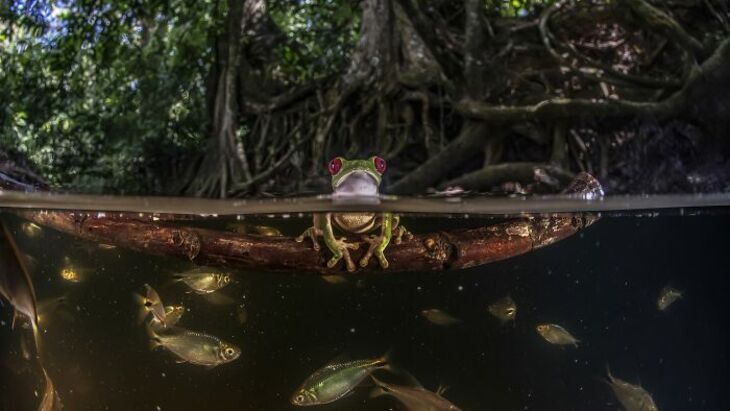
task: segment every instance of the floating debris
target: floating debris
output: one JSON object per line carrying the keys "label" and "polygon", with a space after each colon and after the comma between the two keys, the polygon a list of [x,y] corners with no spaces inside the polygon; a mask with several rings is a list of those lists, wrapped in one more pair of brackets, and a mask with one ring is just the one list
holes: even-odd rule
{"label": "floating debris", "polygon": [[239,323],[239,324],[243,325],[247,323],[249,317],[247,308],[242,304],[237,307],[237,319]]}
{"label": "floating debris", "polygon": [[81,276],[78,271],[71,267],[65,267],[61,269],[60,274],[61,278],[66,281],[74,283],[78,283],[81,282]]}
{"label": "floating debris", "polygon": [[344,276],[340,275],[324,275],[320,277],[323,278],[321,279],[330,284],[343,284],[347,282],[347,280]]}

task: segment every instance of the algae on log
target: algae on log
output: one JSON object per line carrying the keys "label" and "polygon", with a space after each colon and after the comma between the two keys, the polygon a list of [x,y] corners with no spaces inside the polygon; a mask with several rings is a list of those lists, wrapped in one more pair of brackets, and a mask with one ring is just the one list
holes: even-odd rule
{"label": "algae on log", "polygon": [[[19,215],[42,226],[49,227],[85,240],[114,245],[146,253],[187,259],[196,264],[275,272],[327,274],[347,274],[343,262],[332,268],[326,266],[330,251],[323,247],[316,252],[310,242],[297,242],[291,237],[265,237],[146,221],[136,218],[99,216],[95,213],[63,211],[17,211]],[[416,235],[410,240],[405,240],[400,244],[391,244],[385,252],[391,266],[386,270],[381,269],[375,259],[366,267],[358,267],[354,273],[450,270],[472,267],[516,256],[553,243],[571,235],[595,222],[599,217],[589,213],[558,213],[545,215],[519,217],[512,220],[485,227],[455,230]],[[602,189],[597,180],[588,174],[580,173],[565,192],[591,199],[602,196]],[[367,247],[361,242],[359,250],[352,251],[353,260],[357,260]],[[362,241],[355,237],[348,237],[349,242],[357,243]]]}

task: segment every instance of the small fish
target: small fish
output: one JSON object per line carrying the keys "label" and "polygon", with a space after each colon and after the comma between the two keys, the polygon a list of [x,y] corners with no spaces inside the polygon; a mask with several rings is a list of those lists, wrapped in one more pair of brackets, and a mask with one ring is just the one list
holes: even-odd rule
{"label": "small fish", "polygon": [[38,411],[59,411],[63,409],[63,404],[62,406],[61,400],[56,390],[53,382],[49,376],[44,368],[42,368],[45,380],[45,385],[46,385],[44,393],[38,408]]}
{"label": "small fish", "polygon": [[238,221],[239,222],[233,222],[226,224],[226,229],[241,234],[247,234],[248,232],[248,226],[246,223]]}
{"label": "small fish", "polygon": [[145,296],[135,294],[135,298],[140,306],[138,317],[139,322],[143,321],[150,314],[152,314],[153,318],[159,322],[164,327],[166,327],[166,313],[165,308],[158,293],[148,284],[144,284],[145,290]]}
{"label": "small fish", "polygon": [[371,393],[371,398],[387,395],[394,397],[404,405],[407,410],[416,411],[460,411],[460,409],[442,396],[445,389],[439,388],[435,393],[424,388],[418,381],[411,377],[413,383],[412,387],[391,384],[383,382],[371,375],[372,380],[376,383],[377,387]]}
{"label": "small fish", "polygon": [[325,275],[321,276],[322,279],[323,280],[330,284],[342,284],[347,282],[347,280],[344,276],[340,275]]}
{"label": "small fish", "polygon": [[32,238],[34,238],[42,234],[42,228],[38,225],[32,222],[25,222],[21,224],[21,229],[26,236]]}
{"label": "small fish", "polygon": [[679,299],[683,298],[683,292],[675,289],[669,286],[665,286],[660,292],[659,296],[657,300],[657,308],[661,311],[665,311],[671,305]]}
{"label": "small fish", "polygon": [[488,308],[489,313],[498,319],[503,323],[510,321],[514,321],[516,316],[517,311],[517,307],[515,301],[509,296],[500,299],[489,305]]}
{"label": "small fish", "polygon": [[116,248],[116,245],[101,243],[100,243],[97,245],[99,249],[106,250],[111,250]]}
{"label": "small fish", "polygon": [[152,327],[148,327],[148,333],[151,339],[151,344],[152,348],[162,347],[169,351],[178,357],[180,361],[212,368],[235,360],[241,355],[241,349],[234,345],[223,341],[216,337],[203,333],[191,331],[178,327],[169,328],[164,332],[157,333]]}
{"label": "small fish", "polygon": [[199,294],[207,294],[212,293],[222,288],[231,283],[232,279],[231,275],[227,273],[217,272],[205,267],[199,267],[192,270],[175,275],[175,281],[180,281],[184,283],[195,292]]}
{"label": "small fish", "polygon": [[291,404],[299,406],[311,406],[331,403],[348,395],[358,385],[374,371],[378,369],[388,369],[388,354],[374,359],[343,362],[333,362],[321,368],[308,377],[291,398]]}
{"label": "small fish", "polygon": [[561,345],[574,345],[576,348],[580,342],[561,326],[554,324],[541,324],[536,327],[537,332],[547,341],[552,344]]}
{"label": "small fish", "polygon": [[233,222],[226,225],[226,228],[234,232],[241,234],[254,234],[262,236],[272,237],[276,236],[277,237],[283,236],[280,230],[276,228],[264,225],[255,225],[249,224],[242,222]]}
{"label": "small fish", "polygon": [[254,225],[250,228],[257,234],[262,236],[273,237],[279,237],[284,236],[279,229],[273,227],[262,225]]}
{"label": "small fish", "polygon": [[4,223],[0,222],[3,232],[0,236],[0,296],[4,297],[14,308],[13,321],[13,327],[19,314],[26,318],[30,321],[36,341],[36,347],[38,347],[38,315],[35,290],[24,258],[7,227]]}
{"label": "small fish", "polygon": [[165,319],[164,323],[160,321],[153,315],[150,321],[150,326],[156,331],[162,330],[169,327],[175,326],[183,315],[185,311],[184,305],[175,305],[173,306],[164,306],[165,313],[164,318]]}
{"label": "small fish", "polygon": [[432,309],[425,309],[420,312],[422,316],[432,323],[441,326],[448,326],[460,323],[463,321],[439,309],[434,308]]}
{"label": "small fish", "polygon": [[607,367],[608,383],[621,404],[626,411],[659,411],[651,396],[645,389],[638,385],[634,385],[620,379],[613,377],[608,366]]}

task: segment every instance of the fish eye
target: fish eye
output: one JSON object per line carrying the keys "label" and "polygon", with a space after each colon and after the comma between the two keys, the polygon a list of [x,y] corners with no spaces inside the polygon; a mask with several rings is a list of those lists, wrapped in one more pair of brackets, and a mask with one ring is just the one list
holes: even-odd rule
{"label": "fish eye", "polygon": [[303,403],[305,399],[305,396],[301,394],[300,394],[296,396],[294,400],[296,404],[297,403]]}
{"label": "fish eye", "polygon": [[228,356],[232,356],[234,354],[235,350],[233,348],[229,347],[227,347],[224,351],[224,353]]}

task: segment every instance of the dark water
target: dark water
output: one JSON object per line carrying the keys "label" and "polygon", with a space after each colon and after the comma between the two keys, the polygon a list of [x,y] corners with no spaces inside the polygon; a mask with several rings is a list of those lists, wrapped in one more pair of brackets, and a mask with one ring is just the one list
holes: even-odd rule
{"label": "dark water", "polygon": [[[64,295],[67,301],[45,320],[43,340],[48,370],[67,410],[289,410],[291,395],[308,375],[342,353],[351,358],[373,358],[392,348],[395,364],[413,374],[428,389],[447,384],[446,398],[465,410],[619,410],[619,405],[604,380],[608,363],[616,377],[640,384],[652,394],[660,410],[727,410],[728,364],[728,277],[730,273],[730,214],[716,211],[706,215],[639,217],[629,215],[606,217],[579,234],[545,248],[501,262],[455,272],[360,275],[345,284],[330,284],[314,276],[255,272],[234,272],[239,282],[221,291],[236,302],[219,306],[168,281],[172,273],[190,268],[187,263],[119,249],[103,250],[47,228],[32,238],[20,231],[21,220],[4,215],[16,232],[20,247],[34,259],[33,276],[40,301]],[[206,332],[241,346],[243,353],[236,361],[211,369],[176,362],[173,356],[162,350],[150,351],[144,329],[135,319],[137,310],[132,295],[146,282],[157,289],[165,303],[183,303],[189,310],[180,322],[185,328]],[[42,380],[20,355],[19,337],[24,331],[10,329],[11,311],[7,304],[0,311],[0,405],[5,410],[35,410],[43,390]],[[392,398],[368,399],[372,387],[365,384],[341,401],[314,409],[333,410],[403,410]],[[535,332],[536,323],[560,323],[583,342],[578,348],[551,346]],[[487,304],[510,294],[518,305],[516,324],[503,326],[487,313]],[[403,218],[416,233],[439,227],[488,224],[489,220]],[[447,328],[431,324],[417,314],[424,308],[440,308],[465,321]],[[686,294],[666,312],[657,311],[656,300],[660,289],[668,284]],[[69,263],[81,271],[83,282],[73,283],[62,280],[58,271]],[[281,227],[285,234],[297,235],[310,221],[291,218]],[[244,324],[238,319],[241,304],[249,316]]]}

